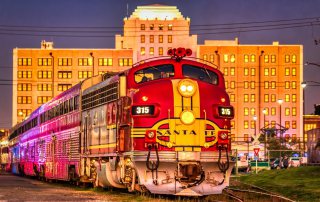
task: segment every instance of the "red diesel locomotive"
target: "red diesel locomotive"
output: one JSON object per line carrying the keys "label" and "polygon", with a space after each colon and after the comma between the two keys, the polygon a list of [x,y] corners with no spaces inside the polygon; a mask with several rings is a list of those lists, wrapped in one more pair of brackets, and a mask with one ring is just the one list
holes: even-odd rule
{"label": "red diesel locomotive", "polygon": [[192,52],[188,49],[179,48],[168,51],[170,57],[164,58],[156,58],[136,64],[130,69],[123,72],[96,76],[85,80],[59,95],[37,109],[26,119],[14,127],[9,138],[9,147],[11,167],[13,173],[40,177],[50,179],[92,183],[96,186],[124,188],[130,191],[149,191],[153,193],[192,196],[200,196],[220,193],[229,183],[229,179],[233,164],[228,155],[230,151],[230,121],[233,117],[233,110],[226,92],[222,73],[212,65],[186,58]]}

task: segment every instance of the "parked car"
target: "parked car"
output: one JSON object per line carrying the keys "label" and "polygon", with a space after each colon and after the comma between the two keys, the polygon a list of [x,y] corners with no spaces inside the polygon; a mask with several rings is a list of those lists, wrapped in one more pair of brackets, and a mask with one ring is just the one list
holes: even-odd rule
{"label": "parked car", "polygon": [[247,170],[248,166],[249,166],[249,162],[247,158],[247,156],[241,156],[240,158],[239,156],[237,162],[238,170]]}
{"label": "parked car", "polygon": [[270,165],[271,169],[280,169],[282,166],[279,165],[279,158],[278,158],[271,160],[270,158]]}

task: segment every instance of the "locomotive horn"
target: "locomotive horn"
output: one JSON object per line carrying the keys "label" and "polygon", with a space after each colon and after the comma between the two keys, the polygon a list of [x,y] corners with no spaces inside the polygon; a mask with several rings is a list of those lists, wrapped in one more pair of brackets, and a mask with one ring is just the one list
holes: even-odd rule
{"label": "locomotive horn", "polygon": [[186,54],[187,56],[191,56],[192,54],[192,50],[190,49],[186,49]]}
{"label": "locomotive horn", "polygon": [[171,56],[174,55],[174,50],[172,49],[170,49],[167,51],[167,55]]}
{"label": "locomotive horn", "polygon": [[180,48],[177,49],[176,54],[178,57],[182,57],[186,55],[186,50],[185,49],[180,47]]}

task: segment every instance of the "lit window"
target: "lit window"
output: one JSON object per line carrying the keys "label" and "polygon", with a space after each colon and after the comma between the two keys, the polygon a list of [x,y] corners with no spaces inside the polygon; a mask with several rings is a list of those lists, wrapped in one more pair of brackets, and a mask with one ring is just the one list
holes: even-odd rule
{"label": "lit window", "polygon": [[295,103],[296,103],[296,94],[292,94],[292,102]]}
{"label": "lit window", "polygon": [[230,87],[231,89],[235,89],[235,81],[231,81],[230,83]]}
{"label": "lit window", "polygon": [[244,141],[247,142],[249,141],[249,135],[248,134],[244,134]]}
{"label": "lit window", "polygon": [[163,24],[159,24],[159,30],[163,30]]}
{"label": "lit window", "polygon": [[230,94],[230,102],[235,102],[235,94]]}
{"label": "lit window", "polygon": [[290,108],[285,108],[285,116],[289,116],[290,114]]}
{"label": "lit window", "polygon": [[141,24],[141,30],[145,30],[145,24]]}
{"label": "lit window", "polygon": [[264,102],[269,102],[269,94],[265,94],[264,97]]}
{"label": "lit window", "polygon": [[251,115],[255,115],[256,113],[256,112],[255,108],[251,108]]}
{"label": "lit window", "polygon": [[235,127],[235,121],[233,121],[229,122],[231,123],[231,128],[234,129]]}
{"label": "lit window", "polygon": [[154,24],[150,24],[150,30],[154,30]]}
{"label": "lit window", "polygon": [[292,81],[292,89],[296,89],[296,81]]}
{"label": "lit window", "polygon": [[255,129],[256,125],[254,120],[251,120],[251,129]]}
{"label": "lit window", "polygon": [[163,47],[159,47],[159,51],[158,49],[159,55],[163,55]]}
{"label": "lit window", "polygon": [[276,125],[276,121],[271,121],[271,127],[275,127]]}
{"label": "lit window", "polygon": [[249,83],[250,82],[246,81],[244,83],[244,88],[247,89],[249,88]]}
{"label": "lit window", "polygon": [[144,43],[145,43],[145,35],[141,35],[141,41],[139,42]]}
{"label": "lit window", "polygon": [[285,63],[289,63],[290,61],[290,56],[289,55],[285,55]]}
{"label": "lit window", "polygon": [[132,64],[132,58],[119,58],[118,61],[118,65],[121,66],[131,66]]}
{"label": "lit window", "polygon": [[52,59],[50,58],[38,58],[38,66],[51,66],[52,64]]}
{"label": "lit window", "polygon": [[275,81],[271,81],[271,87],[272,89],[276,89],[276,82]]}
{"label": "lit window", "polygon": [[289,89],[290,87],[290,83],[291,82],[287,81],[285,83],[285,89]]}
{"label": "lit window", "polygon": [[264,82],[264,87],[265,89],[269,89],[269,82],[267,81]]}
{"label": "lit window", "polygon": [[276,55],[271,55],[271,63],[275,63],[276,61]]}
{"label": "lit window", "polygon": [[172,26],[173,28],[172,24],[169,24],[168,26],[168,30],[172,30]]}
{"label": "lit window", "polygon": [[276,94],[271,94],[271,102],[276,102]]}
{"label": "lit window", "polygon": [[292,69],[292,76],[296,76],[296,68],[294,66]]}
{"label": "lit window", "polygon": [[285,76],[289,76],[290,74],[290,69],[291,68],[287,67],[285,69]]}
{"label": "lit window", "polygon": [[292,129],[296,129],[297,125],[296,121],[294,119],[292,122]]}
{"label": "lit window", "polygon": [[226,63],[228,63],[228,59],[229,59],[227,54],[224,54],[223,56],[225,64]]}
{"label": "lit window", "polygon": [[233,76],[235,75],[235,67],[230,67],[230,75]]}
{"label": "lit window", "polygon": [[292,107],[292,116],[296,116],[296,107]]}
{"label": "lit window", "polygon": [[255,89],[255,81],[251,81],[250,83],[251,89]]}
{"label": "lit window", "polygon": [[248,129],[249,128],[249,124],[248,120],[245,120],[244,123],[244,129]]}
{"label": "lit window", "polygon": [[90,71],[78,71],[78,78],[81,79],[92,77],[92,72]]}
{"label": "lit window", "polygon": [[264,57],[264,61],[265,63],[269,63],[269,55],[265,55]]}
{"label": "lit window", "polygon": [[18,58],[18,66],[31,66],[32,65],[32,61],[31,58]]}
{"label": "lit window", "polygon": [[269,108],[264,108],[265,110],[265,115],[269,115]]}
{"label": "lit window", "polygon": [[149,49],[149,53],[150,55],[154,55],[154,47],[150,47]]}
{"label": "lit window", "polygon": [[271,76],[275,76],[276,74],[276,68],[271,68]]}
{"label": "lit window", "polygon": [[277,108],[273,107],[271,109],[271,114],[272,116],[276,115],[276,109]]}
{"label": "lit window", "polygon": [[150,43],[154,43],[154,35],[150,35],[149,37],[149,41]]}
{"label": "lit window", "polygon": [[285,94],[285,102],[290,102],[290,95],[289,94]]}
{"label": "lit window", "polygon": [[255,76],[255,71],[256,69],[255,68],[251,68],[251,76]]}
{"label": "lit window", "polygon": [[249,68],[245,67],[244,70],[244,76],[248,76],[249,74]]}
{"label": "lit window", "polygon": [[159,43],[163,43],[163,35],[159,35]]}
{"label": "lit window", "polygon": [[214,62],[214,55],[212,54],[210,54],[210,62]]}
{"label": "lit window", "polygon": [[251,60],[251,62],[255,62],[256,61],[255,57],[256,59],[255,55],[252,54],[250,58]]}
{"label": "lit window", "polygon": [[227,90],[228,86],[228,81],[225,81],[225,87]]}
{"label": "lit window", "polygon": [[172,43],[172,35],[168,35],[168,43]]}
{"label": "lit window", "polygon": [[246,107],[244,109],[244,116],[248,116],[249,114],[249,109],[250,108]]}
{"label": "lit window", "polygon": [[249,55],[245,54],[244,57],[244,62],[247,63],[249,62]]}
{"label": "lit window", "polygon": [[244,94],[244,102],[248,102],[249,100],[249,95],[248,94]]}
{"label": "lit window", "polygon": [[[231,141],[235,141],[235,134],[231,134]],[[233,128],[234,130],[234,125],[231,124],[231,128]]]}
{"label": "lit window", "polygon": [[224,75],[227,76],[228,76],[228,67],[225,67],[224,70]]}
{"label": "lit window", "polygon": [[269,121],[265,121],[264,123],[264,127],[268,126],[269,125]]}
{"label": "lit window", "polygon": [[207,60],[207,54],[204,54],[203,56],[203,60]]}
{"label": "lit window", "polygon": [[296,63],[296,55],[292,55],[292,63]]}
{"label": "lit window", "polygon": [[72,66],[72,58],[58,58],[58,66]]}
{"label": "lit window", "polygon": [[233,53],[230,57],[230,61],[231,63],[235,63],[235,59],[236,61],[235,56]]}
{"label": "lit window", "polygon": [[264,75],[267,76],[269,75],[269,69],[268,68],[264,68]]}
{"label": "lit window", "polygon": [[285,121],[285,126],[286,128],[290,128],[290,121]]}
{"label": "lit window", "polygon": [[112,66],[113,64],[113,59],[111,58],[99,58],[98,61],[98,65],[101,66]]}
{"label": "lit window", "polygon": [[141,47],[140,52],[141,55],[145,55],[145,47]]}
{"label": "lit window", "polygon": [[251,102],[255,102],[255,94],[251,94]]}

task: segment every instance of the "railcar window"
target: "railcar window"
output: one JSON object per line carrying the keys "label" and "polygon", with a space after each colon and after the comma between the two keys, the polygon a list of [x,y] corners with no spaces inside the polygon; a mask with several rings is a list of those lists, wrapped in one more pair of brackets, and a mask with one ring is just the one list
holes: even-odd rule
{"label": "railcar window", "polygon": [[185,77],[187,77],[199,80],[216,85],[218,84],[218,75],[214,72],[204,68],[190,65],[183,65],[182,68],[182,72]]}
{"label": "railcar window", "polygon": [[148,81],[155,80],[159,79],[164,78],[174,77],[174,69],[173,65],[169,64],[165,64],[165,65],[154,66],[143,69],[136,72],[135,73],[135,82],[138,83],[143,83]]}

